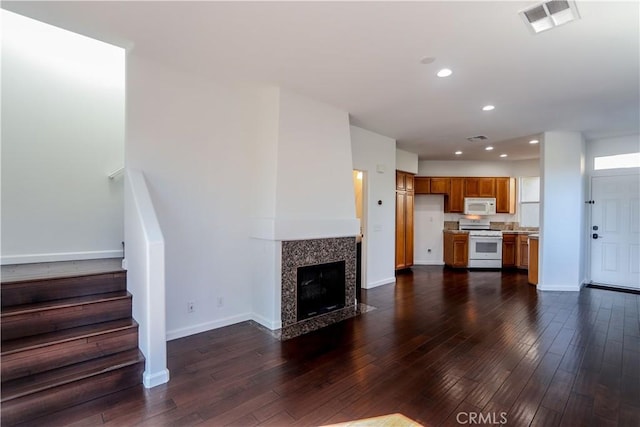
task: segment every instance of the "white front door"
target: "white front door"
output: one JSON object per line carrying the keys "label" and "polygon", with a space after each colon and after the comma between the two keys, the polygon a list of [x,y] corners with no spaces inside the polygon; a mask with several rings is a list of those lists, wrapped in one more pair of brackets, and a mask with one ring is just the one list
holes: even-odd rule
{"label": "white front door", "polygon": [[640,289],[640,175],[621,175],[623,176],[592,177],[592,212],[590,232],[591,250],[591,281],[596,283],[625,288]]}

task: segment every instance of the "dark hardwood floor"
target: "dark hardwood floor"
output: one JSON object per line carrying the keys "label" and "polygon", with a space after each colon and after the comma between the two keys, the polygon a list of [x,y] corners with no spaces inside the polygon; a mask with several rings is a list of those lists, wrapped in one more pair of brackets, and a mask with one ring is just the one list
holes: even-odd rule
{"label": "dark hardwood floor", "polygon": [[366,314],[282,343],[247,322],[169,342],[168,349],[171,382],[147,391],[138,387],[47,417],[43,425],[181,426],[194,425],[227,426],[315,426],[399,412],[427,426],[498,424],[505,421],[508,426],[640,426],[640,295],[585,288],[580,293],[538,292],[527,283],[526,275],[517,272],[444,270],[439,267],[415,267],[412,272],[399,275],[397,283],[363,292],[363,302],[378,308]]}

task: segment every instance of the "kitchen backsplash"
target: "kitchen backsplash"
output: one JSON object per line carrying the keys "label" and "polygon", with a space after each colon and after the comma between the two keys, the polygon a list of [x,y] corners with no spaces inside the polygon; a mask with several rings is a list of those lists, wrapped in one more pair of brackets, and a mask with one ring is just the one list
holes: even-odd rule
{"label": "kitchen backsplash", "polygon": [[[520,227],[518,222],[507,222],[493,221],[489,224],[492,230],[508,230],[531,231],[537,231],[540,230],[536,227]],[[444,221],[444,230],[456,230],[460,227],[458,221]]]}

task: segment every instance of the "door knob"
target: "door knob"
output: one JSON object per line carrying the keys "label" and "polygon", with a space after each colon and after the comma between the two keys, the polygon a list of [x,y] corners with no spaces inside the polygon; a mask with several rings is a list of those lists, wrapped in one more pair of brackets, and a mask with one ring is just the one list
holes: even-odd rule
{"label": "door knob", "polygon": [[593,239],[598,239],[599,235],[597,233],[593,233],[592,236]]}

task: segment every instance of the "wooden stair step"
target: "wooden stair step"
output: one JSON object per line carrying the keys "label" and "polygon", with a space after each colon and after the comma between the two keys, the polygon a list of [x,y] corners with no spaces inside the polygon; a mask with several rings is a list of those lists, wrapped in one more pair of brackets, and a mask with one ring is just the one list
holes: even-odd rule
{"label": "wooden stair step", "polygon": [[33,279],[7,282],[3,283],[0,287],[2,307],[30,304],[95,294],[116,292],[126,290],[126,271],[114,271],[78,276]]}
{"label": "wooden stair step", "polygon": [[3,342],[0,357],[0,374],[3,381],[11,380],[22,377],[112,354],[138,347],[138,324],[131,318],[93,324]]}
{"label": "wooden stair step", "polygon": [[1,318],[2,342],[23,337],[41,334],[97,323],[131,317],[131,294],[125,291],[115,292],[51,301],[20,305],[3,308]]}
{"label": "wooden stair step", "polygon": [[41,416],[140,384],[144,365],[144,358],[138,349],[133,349],[61,368],[2,383],[2,393],[0,403],[1,420],[3,425],[10,425],[36,418]]}

